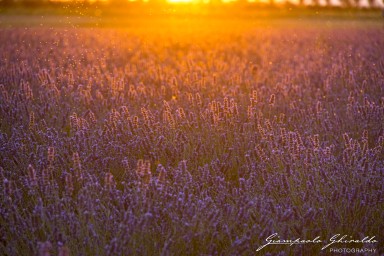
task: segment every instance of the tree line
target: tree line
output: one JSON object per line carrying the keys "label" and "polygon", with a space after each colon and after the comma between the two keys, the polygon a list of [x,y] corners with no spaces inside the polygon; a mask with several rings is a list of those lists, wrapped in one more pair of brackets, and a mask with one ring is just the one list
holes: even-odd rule
{"label": "tree line", "polygon": [[[384,0],[297,0],[297,2],[293,2],[289,0],[271,0],[260,2],[255,1],[250,3],[248,0],[234,0],[231,4],[245,7],[256,6],[272,7],[283,4],[299,7],[319,7],[342,8],[379,8],[384,10]],[[115,7],[132,6],[162,6],[169,3],[168,0],[74,0],[70,1],[56,0],[0,0],[0,6],[5,7],[21,6],[32,7],[47,6],[74,5],[99,5]],[[228,5],[222,1],[224,0],[209,0],[211,1],[205,5],[220,6]]]}

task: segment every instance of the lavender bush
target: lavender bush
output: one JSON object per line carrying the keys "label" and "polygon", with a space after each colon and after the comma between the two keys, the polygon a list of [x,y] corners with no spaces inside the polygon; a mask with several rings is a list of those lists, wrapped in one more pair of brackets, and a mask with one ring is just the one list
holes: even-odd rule
{"label": "lavender bush", "polygon": [[273,25],[267,28],[243,26],[242,21],[233,21],[233,26],[223,27],[213,23],[209,26],[164,27],[123,29],[105,28],[1,28],[0,35],[0,254],[5,255],[323,255],[330,253],[316,245],[270,246],[256,252],[270,234],[277,233],[283,238],[328,238],[335,234],[346,234],[358,239],[371,235],[379,241],[373,245],[378,255],[384,253],[384,181],[384,39],[381,26],[348,24],[315,27],[294,23],[287,26]]}

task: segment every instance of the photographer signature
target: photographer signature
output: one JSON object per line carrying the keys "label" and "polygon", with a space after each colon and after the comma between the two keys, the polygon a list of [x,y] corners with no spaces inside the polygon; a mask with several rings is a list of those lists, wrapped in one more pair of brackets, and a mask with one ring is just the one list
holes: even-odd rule
{"label": "photographer signature", "polygon": [[266,238],[266,244],[260,246],[256,251],[259,251],[269,245],[287,245],[291,246],[293,245],[310,244],[314,244],[327,243],[320,249],[323,250],[334,244],[371,244],[378,243],[374,236],[367,236],[362,239],[356,239],[351,236],[338,234],[332,236],[328,241],[322,240],[320,235],[313,239],[304,239],[298,238],[293,240],[291,239],[281,239],[277,232]]}

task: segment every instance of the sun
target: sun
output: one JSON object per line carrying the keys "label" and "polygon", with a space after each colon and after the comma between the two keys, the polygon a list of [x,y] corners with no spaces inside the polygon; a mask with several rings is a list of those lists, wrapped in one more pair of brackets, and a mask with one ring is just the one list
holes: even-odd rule
{"label": "sun", "polygon": [[195,3],[199,2],[199,0],[167,0],[168,3],[175,4],[184,4]]}

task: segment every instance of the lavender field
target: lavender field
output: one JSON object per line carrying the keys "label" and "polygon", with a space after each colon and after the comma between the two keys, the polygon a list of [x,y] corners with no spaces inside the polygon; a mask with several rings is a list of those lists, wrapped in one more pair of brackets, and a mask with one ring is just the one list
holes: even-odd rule
{"label": "lavender field", "polygon": [[[43,26],[0,28],[0,255],[325,255],[384,255],[384,29],[381,23],[333,21],[325,22],[274,21],[269,24],[221,20],[171,23],[145,21],[138,26],[124,27],[58,27]],[[270,245],[258,250],[272,234],[278,234],[281,240],[296,239],[314,240],[317,236],[322,242],[297,245]],[[337,234],[352,242],[339,242],[322,249]],[[355,254],[335,252],[331,248],[354,248]]]}

